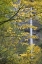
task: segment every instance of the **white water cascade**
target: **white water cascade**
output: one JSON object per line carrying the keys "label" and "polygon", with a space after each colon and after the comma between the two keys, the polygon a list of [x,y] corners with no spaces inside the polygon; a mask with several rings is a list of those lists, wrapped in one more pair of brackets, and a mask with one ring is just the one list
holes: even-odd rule
{"label": "white water cascade", "polygon": [[[30,29],[30,43],[31,47],[33,44],[33,40],[32,35],[33,37],[33,30],[31,26]],[[32,16],[30,19],[30,26],[34,25],[32,24],[33,22],[32,21]],[[30,9],[31,11],[31,15],[32,13],[32,7]],[[31,54],[33,51],[34,50],[31,50]]]}

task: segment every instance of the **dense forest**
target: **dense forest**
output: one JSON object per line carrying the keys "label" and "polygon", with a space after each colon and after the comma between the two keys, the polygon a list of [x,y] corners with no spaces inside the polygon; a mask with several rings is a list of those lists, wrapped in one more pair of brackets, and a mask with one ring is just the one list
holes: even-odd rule
{"label": "dense forest", "polygon": [[42,64],[42,0],[0,0],[0,64]]}

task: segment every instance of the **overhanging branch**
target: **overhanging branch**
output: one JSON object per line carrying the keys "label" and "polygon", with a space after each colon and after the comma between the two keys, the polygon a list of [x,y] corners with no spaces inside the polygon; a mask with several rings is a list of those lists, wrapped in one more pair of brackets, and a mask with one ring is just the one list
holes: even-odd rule
{"label": "overhanging branch", "polygon": [[0,26],[1,25],[5,23],[11,21],[9,20],[13,20],[13,19],[18,13],[23,6],[21,6],[18,10],[12,17],[7,20],[0,22]]}

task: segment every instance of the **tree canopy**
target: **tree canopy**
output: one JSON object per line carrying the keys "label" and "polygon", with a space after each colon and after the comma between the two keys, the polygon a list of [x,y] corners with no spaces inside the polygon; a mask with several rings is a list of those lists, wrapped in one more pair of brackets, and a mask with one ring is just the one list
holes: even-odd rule
{"label": "tree canopy", "polygon": [[[0,25],[4,23],[5,23],[5,20],[7,22],[12,20],[14,17],[15,16],[17,16],[18,12],[20,15],[19,10],[22,9],[20,10],[27,8],[25,7],[29,8],[28,7],[30,8],[32,6],[35,10],[37,17],[38,15],[39,20],[41,20],[42,14],[42,0],[38,0],[40,1],[36,0],[32,1],[34,2],[30,2],[33,0],[20,0],[18,4],[18,0],[10,0],[12,1],[8,0],[10,1],[7,0],[7,3],[6,0],[2,1],[0,0]],[[29,15],[28,13],[27,17]],[[34,12],[33,10],[32,12]],[[16,4],[16,2],[17,2],[17,3]],[[3,21],[3,19],[4,19],[4,20]]]}
{"label": "tree canopy", "polygon": [[[42,45],[41,47],[42,41],[42,0],[0,0],[0,63],[3,64],[42,64]],[[39,27],[37,26],[32,25],[31,27],[30,23],[30,19],[32,18],[32,20],[38,22],[39,23]],[[40,42],[35,43],[37,44],[30,45],[29,40],[31,38],[32,38],[36,41],[37,40],[38,42],[40,38]],[[34,29],[32,30],[34,31],[32,36],[30,36],[30,28]],[[40,36],[39,38],[37,33],[40,33],[41,37]],[[31,54],[31,50],[33,49],[33,51]],[[38,46],[37,43],[41,44]],[[31,9],[32,7],[32,11]]]}

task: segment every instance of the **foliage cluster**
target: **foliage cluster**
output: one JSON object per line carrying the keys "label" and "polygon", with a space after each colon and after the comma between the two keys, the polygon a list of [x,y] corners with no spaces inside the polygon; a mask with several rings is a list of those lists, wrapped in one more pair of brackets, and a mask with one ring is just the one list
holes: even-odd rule
{"label": "foliage cluster", "polygon": [[[36,38],[37,39],[39,38],[35,35],[32,36],[32,37],[30,35],[28,32],[24,32],[24,29],[27,29],[31,27],[35,30],[39,28],[38,27],[32,26],[31,26],[28,24],[27,24],[30,18],[34,18],[33,19],[37,18],[37,21],[39,18],[40,23],[42,23],[41,19],[42,21],[42,1],[40,0],[35,0],[34,2],[30,2],[30,0],[20,0],[18,4],[17,2],[19,1],[17,0],[6,0],[8,1],[4,0],[0,0],[0,64],[42,64],[42,50],[39,46],[35,45],[30,46],[28,43],[28,40],[30,37],[32,38],[35,39]],[[33,9],[31,12],[30,7],[33,7]],[[32,48],[33,52],[31,54],[31,50]]]}

